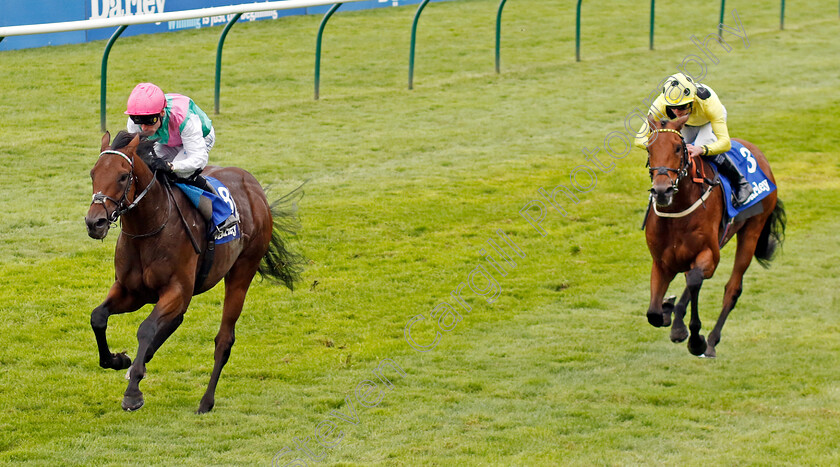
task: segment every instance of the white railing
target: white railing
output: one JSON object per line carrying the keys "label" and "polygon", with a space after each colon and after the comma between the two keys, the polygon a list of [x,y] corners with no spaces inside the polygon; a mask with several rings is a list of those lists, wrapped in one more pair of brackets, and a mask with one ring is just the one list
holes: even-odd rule
{"label": "white railing", "polygon": [[[337,0],[286,0],[280,1],[245,4],[182,11],[104,18],[65,22],[0,27],[0,38],[14,36],[49,33],[66,32],[117,26],[143,24],[199,18],[253,12],[302,8],[336,4]],[[361,0],[346,0],[340,3],[349,3]]]}
{"label": "white railing", "polygon": [[[344,0],[340,2],[333,0],[286,0],[278,1],[235,5],[162,13],[146,14],[65,22],[0,27],[0,42],[4,37],[37,34],[67,32],[118,26],[118,29],[111,38],[106,47],[102,62],[100,108],[100,125],[104,132],[106,127],[106,90],[107,62],[110,49],[113,43],[127,26],[132,25],[231,15],[234,21],[243,13],[302,8],[347,3],[356,2],[362,0]],[[226,34],[233,22],[229,22],[222,34],[217,52],[215,98],[215,111],[219,113],[219,99],[221,56],[221,48]]]}

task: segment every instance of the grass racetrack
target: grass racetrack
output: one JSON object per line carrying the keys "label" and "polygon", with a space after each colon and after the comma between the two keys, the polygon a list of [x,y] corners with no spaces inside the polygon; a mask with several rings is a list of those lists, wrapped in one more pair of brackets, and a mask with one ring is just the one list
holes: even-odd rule
{"label": "grass racetrack", "polygon": [[[91,195],[89,172],[99,152],[99,69],[104,42],[0,53],[0,318],[0,462],[9,464],[110,465],[126,464],[257,465],[291,462],[305,442],[317,464],[456,465],[735,465],[840,465],[840,267],[840,73],[840,29],[835,2],[789,2],[783,31],[779,31],[779,1],[727,1],[726,25],[736,9],[749,43],[724,32],[730,51],[717,48],[703,78],[727,106],[730,134],[758,144],[771,163],[788,216],[787,241],[768,271],[753,262],[714,359],[698,359],[646,322],[650,261],[641,226],[649,185],[644,153],[636,148],[620,160],[607,156],[602,143],[686,56],[700,53],[690,39],[716,33],[719,4],[657,4],[656,51],[648,50],[648,4],[626,1],[583,3],[581,63],[574,62],[574,1],[507,2],[502,20],[502,74],[493,73],[495,1],[461,0],[428,5],[419,21],[414,90],[406,90],[409,34],[415,6],[336,14],[325,29],[319,102],[312,99],[314,42],[320,16],[298,17],[236,25],[226,40],[219,115],[211,115],[218,135],[210,163],[245,167],[278,196],[309,179],[300,209],[303,230],[294,245],[312,259],[296,292],[266,283],[253,283],[236,331],[237,340],[219,384],[213,413],[194,415],[213,366],[213,340],[221,319],[222,285],[194,299],[179,330],[160,349],[141,385],[147,405],[135,414],[120,410],[125,373],[100,369],[89,318],[113,280],[114,229],[102,243],[88,238],[83,221]],[[110,55],[107,124],[113,135],[124,126],[123,105],[134,83],[147,80],[188,96],[212,113],[215,50],[220,28],[119,39]],[[429,315],[480,264],[494,274],[499,295],[460,291],[470,311],[427,352],[417,352],[405,342],[404,327],[417,314],[426,316],[412,331],[417,343],[435,339]],[[518,212],[544,188],[550,190],[583,163],[592,167],[598,181],[562,214],[547,210],[541,235]],[[728,245],[715,277],[705,282],[699,300],[705,335],[717,319],[735,248]],[[111,350],[136,353],[136,330],[151,308],[109,320]],[[503,278],[483,258],[500,228],[524,253]],[[406,374],[385,370],[393,386],[388,390],[372,372],[383,359],[393,359]],[[332,448],[318,446],[316,433],[324,420],[333,420]],[[595,169],[582,152],[598,147],[610,170]],[[367,399],[382,398],[373,408],[362,405],[366,379],[380,382]],[[685,282],[678,276],[670,292],[680,292]]]}

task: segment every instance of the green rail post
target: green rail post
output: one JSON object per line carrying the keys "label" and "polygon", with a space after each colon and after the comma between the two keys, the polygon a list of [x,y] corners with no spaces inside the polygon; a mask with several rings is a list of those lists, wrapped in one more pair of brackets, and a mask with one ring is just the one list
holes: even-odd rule
{"label": "green rail post", "polygon": [[581,4],[582,0],[577,0],[576,17],[576,36],[575,40],[576,46],[576,61],[579,62],[580,60],[580,26]]}
{"label": "green rail post", "polygon": [[650,15],[650,29],[649,48],[651,51],[654,50],[654,28],[655,6],[655,0],[651,0]]}
{"label": "green rail post", "polygon": [[114,43],[127,27],[125,24],[117,28],[107,43],[103,56],[101,68],[101,86],[100,109],[100,117],[101,131],[106,132],[106,106],[107,84],[107,63],[110,51]]}
{"label": "green rail post", "polygon": [[719,23],[719,31],[718,35],[722,38],[722,30],[724,22],[725,1],[726,0],[721,0],[720,18]]}
{"label": "green rail post", "polygon": [[785,0],[781,0],[781,4],[780,23],[780,30],[784,30],[784,24],[785,4]]}
{"label": "green rail post", "polygon": [[416,29],[419,17],[423,10],[430,0],[423,0],[423,1],[418,8],[413,21],[411,33],[410,49],[409,70],[408,89],[413,89],[413,82],[414,62],[415,56],[416,34]]}
{"label": "green rail post", "polygon": [[495,55],[495,70],[498,75],[500,72],[500,45],[501,23],[502,11],[505,4],[507,0],[501,0],[498,8],[496,22],[496,32]]}
{"label": "green rail post", "polygon": [[226,25],[222,32],[218,43],[216,56],[215,79],[214,104],[215,110],[215,114],[220,114],[220,88],[221,74],[222,52],[224,42],[229,31],[234,24],[238,21],[242,14],[243,13],[237,13]]}
{"label": "green rail post", "polygon": [[319,100],[320,68],[321,48],[323,31],[327,22],[333,14],[343,3],[336,3],[328,11],[323,18],[319,26],[316,42],[316,58],[315,62],[314,91],[314,100]]}

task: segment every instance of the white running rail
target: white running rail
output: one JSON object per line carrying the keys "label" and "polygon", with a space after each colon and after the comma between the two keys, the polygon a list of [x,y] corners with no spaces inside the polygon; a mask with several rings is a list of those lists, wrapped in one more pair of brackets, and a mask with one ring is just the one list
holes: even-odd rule
{"label": "white running rail", "polygon": [[[281,1],[254,3],[171,12],[137,15],[64,22],[0,27],[0,38],[14,36],[49,33],[65,32],[128,25],[144,24],[242,13],[301,8],[336,4],[337,0],[287,0]],[[346,0],[340,3],[350,3],[361,0]]]}

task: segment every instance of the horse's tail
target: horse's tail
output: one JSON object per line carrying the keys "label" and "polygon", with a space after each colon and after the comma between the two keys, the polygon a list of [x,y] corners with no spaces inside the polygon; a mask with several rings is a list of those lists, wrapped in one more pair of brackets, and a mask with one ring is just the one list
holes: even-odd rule
{"label": "horse's tail", "polygon": [[785,210],[781,200],[777,200],[776,205],[773,211],[766,221],[757,243],[755,252],[755,256],[760,265],[765,268],[769,267],[771,262],[778,247],[781,247],[783,243],[787,219]]}
{"label": "horse's tail", "polygon": [[294,283],[299,281],[306,259],[302,254],[292,251],[288,246],[289,238],[295,236],[301,227],[297,214],[298,204],[304,193],[301,185],[286,195],[275,201],[269,206],[272,215],[273,229],[270,244],[267,252],[261,261],[258,271],[263,278],[268,278],[282,283],[292,291],[294,287]]}

